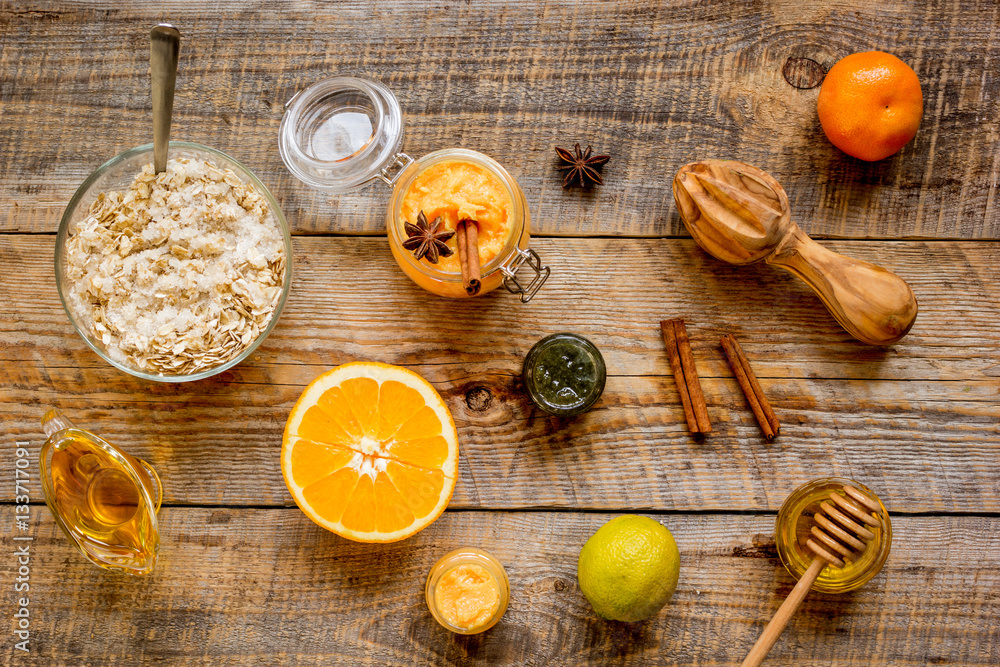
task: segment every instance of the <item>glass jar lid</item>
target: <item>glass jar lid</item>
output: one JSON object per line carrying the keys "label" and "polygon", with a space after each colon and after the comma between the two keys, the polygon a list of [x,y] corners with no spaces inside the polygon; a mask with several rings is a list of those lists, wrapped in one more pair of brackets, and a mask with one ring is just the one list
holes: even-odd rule
{"label": "glass jar lid", "polygon": [[405,165],[410,159],[399,152],[403,139],[402,116],[398,100],[388,88],[378,82],[352,77],[336,77],[323,80],[297,93],[287,102],[280,128],[279,150],[284,163],[294,176],[311,187],[334,193],[342,193],[357,189],[380,177],[389,182],[388,171],[394,164]]}

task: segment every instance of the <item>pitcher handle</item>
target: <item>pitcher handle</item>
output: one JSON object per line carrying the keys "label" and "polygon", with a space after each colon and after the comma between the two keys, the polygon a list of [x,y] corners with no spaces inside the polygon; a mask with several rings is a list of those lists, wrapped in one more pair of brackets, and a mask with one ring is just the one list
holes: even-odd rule
{"label": "pitcher handle", "polygon": [[149,475],[150,481],[155,488],[155,492],[156,496],[154,500],[154,514],[158,512],[161,506],[163,494],[162,484],[158,474],[152,466],[142,459],[135,459],[140,465]]}

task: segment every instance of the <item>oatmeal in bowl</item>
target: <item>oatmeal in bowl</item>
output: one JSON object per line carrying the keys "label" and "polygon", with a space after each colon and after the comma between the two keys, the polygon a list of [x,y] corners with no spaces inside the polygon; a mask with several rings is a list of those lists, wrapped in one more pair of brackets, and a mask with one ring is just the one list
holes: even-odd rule
{"label": "oatmeal in bowl", "polygon": [[74,326],[90,347],[113,365],[136,376],[162,381],[183,381],[203,378],[220,372],[242,361],[263,341],[276,322],[286,298],[291,279],[289,230],[277,203],[264,185],[239,163],[220,152],[192,143],[172,142],[166,172],[153,174],[151,145],[127,151],[101,167],[79,189],[64,214],[57,239],[56,270],[60,296]]}

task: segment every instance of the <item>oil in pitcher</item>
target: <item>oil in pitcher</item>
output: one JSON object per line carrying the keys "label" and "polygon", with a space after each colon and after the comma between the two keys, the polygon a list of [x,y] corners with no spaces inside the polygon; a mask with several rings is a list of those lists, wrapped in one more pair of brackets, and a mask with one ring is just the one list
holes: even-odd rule
{"label": "oil in pitcher", "polygon": [[50,410],[43,418],[42,423],[48,438],[40,453],[40,468],[46,501],[60,528],[83,555],[99,566],[134,575],[148,574],[155,566],[159,544],[157,513],[162,497],[162,489],[157,473],[145,462],[134,458],[94,434],[75,427],[59,410]]}

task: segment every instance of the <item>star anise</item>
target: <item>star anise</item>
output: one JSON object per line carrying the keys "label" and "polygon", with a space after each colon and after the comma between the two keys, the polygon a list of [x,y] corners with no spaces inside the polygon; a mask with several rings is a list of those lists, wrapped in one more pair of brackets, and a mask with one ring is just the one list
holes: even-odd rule
{"label": "star anise", "polygon": [[401,244],[408,250],[414,251],[414,256],[417,261],[425,257],[431,264],[436,264],[439,257],[447,257],[453,254],[453,250],[445,243],[454,235],[454,231],[439,232],[443,220],[438,216],[432,224],[428,225],[427,218],[422,210],[418,213],[417,224],[404,223],[404,229],[409,237]]}
{"label": "star anise", "polygon": [[599,155],[591,156],[592,147],[588,145],[586,151],[582,152],[579,142],[575,146],[575,155],[564,148],[556,147],[556,151],[563,164],[558,170],[568,170],[563,183],[563,188],[570,188],[576,180],[580,187],[589,188],[593,185],[603,185],[603,180],[599,170],[610,160],[610,155]]}

